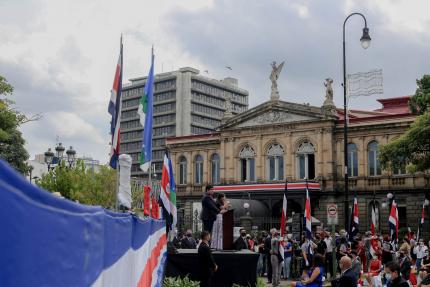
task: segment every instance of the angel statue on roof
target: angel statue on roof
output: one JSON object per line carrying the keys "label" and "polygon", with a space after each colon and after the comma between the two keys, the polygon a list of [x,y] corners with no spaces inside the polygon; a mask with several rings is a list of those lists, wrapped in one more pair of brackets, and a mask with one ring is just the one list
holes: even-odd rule
{"label": "angel statue on roof", "polygon": [[282,70],[285,61],[278,65],[277,66],[276,61],[274,61],[271,63],[272,71],[269,77],[272,83],[271,88],[271,100],[278,100],[279,98],[279,93],[277,85],[277,81],[279,77],[279,75]]}

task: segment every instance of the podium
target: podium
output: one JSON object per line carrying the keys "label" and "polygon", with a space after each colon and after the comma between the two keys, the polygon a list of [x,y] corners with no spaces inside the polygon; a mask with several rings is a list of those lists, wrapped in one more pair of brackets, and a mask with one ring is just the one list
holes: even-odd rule
{"label": "podium", "polygon": [[232,209],[230,210],[229,210],[223,214],[223,250],[233,250],[234,248],[233,241],[233,237],[234,217],[234,210]]}

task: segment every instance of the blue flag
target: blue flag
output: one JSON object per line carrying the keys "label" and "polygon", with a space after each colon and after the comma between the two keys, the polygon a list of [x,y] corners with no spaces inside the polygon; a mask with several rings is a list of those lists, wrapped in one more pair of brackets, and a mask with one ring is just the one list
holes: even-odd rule
{"label": "blue flag", "polygon": [[142,138],[142,142],[140,160],[140,167],[145,173],[149,170],[152,158],[152,137],[153,115],[153,97],[154,75],[154,55],[152,49],[151,65],[150,69],[145,85],[144,89],[144,93],[140,101],[138,109],[138,113],[140,117],[140,122],[143,127]]}

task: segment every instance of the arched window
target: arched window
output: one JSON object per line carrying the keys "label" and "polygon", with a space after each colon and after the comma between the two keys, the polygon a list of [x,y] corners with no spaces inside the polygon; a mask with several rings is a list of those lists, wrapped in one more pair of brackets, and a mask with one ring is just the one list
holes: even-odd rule
{"label": "arched window", "polygon": [[315,150],[313,146],[310,142],[303,142],[299,147],[297,151],[298,169],[298,174],[300,179],[314,179],[315,177],[315,158],[314,154]]}
{"label": "arched window", "polygon": [[267,174],[268,180],[282,180],[284,177],[283,161],[284,151],[281,145],[277,144],[272,144],[269,148],[267,154]]}
{"label": "arched window", "polygon": [[378,159],[378,143],[375,141],[373,141],[368,144],[368,170],[369,176],[376,176],[381,175],[381,171]]}
{"label": "arched window", "polygon": [[215,154],[212,155],[211,160],[211,175],[212,183],[215,184],[219,184],[220,182],[220,159],[219,155],[215,153]]}
{"label": "arched window", "polygon": [[350,143],[349,145],[348,143],[348,150],[347,148],[348,154],[348,176],[350,177],[354,177],[358,176],[358,164],[357,147],[354,143]]}
{"label": "arched window", "polygon": [[255,179],[255,151],[250,146],[246,145],[247,146],[243,147],[239,154],[240,162],[241,181],[254,181]]}
{"label": "arched window", "polygon": [[195,184],[202,184],[203,182],[203,158],[201,155],[197,155],[195,158]]}
{"label": "arched window", "polygon": [[187,160],[185,156],[181,156],[179,160],[179,184],[187,184]]}

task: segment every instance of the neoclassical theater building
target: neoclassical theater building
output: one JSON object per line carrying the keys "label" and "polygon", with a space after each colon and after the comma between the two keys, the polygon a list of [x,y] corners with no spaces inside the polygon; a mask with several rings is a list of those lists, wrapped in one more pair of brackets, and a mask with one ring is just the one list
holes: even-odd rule
{"label": "neoclassical theater building", "polygon": [[[277,97],[235,116],[227,109],[221,126],[214,133],[167,138],[166,144],[174,165],[174,173],[177,186],[178,220],[188,225],[181,228],[198,228],[200,202],[206,185],[211,184],[231,198],[249,202],[250,208],[245,211],[243,205],[235,206],[236,217],[247,213],[256,220],[251,224],[258,229],[267,228],[267,221],[278,228],[286,179],[288,183],[288,215],[303,213],[306,187],[310,189],[312,216],[325,228],[327,224],[327,205],[337,204],[339,223],[338,229],[343,228],[344,216],[343,140],[344,113],[342,109],[337,109],[328,97],[320,107],[283,101]],[[360,228],[362,232],[370,229],[370,207],[375,204],[379,223],[377,227],[381,233],[388,233],[388,193],[394,194],[397,201],[401,231],[409,227],[416,232],[424,200],[430,188],[430,172],[409,174],[405,168],[390,170],[382,170],[378,161],[378,148],[405,133],[416,117],[409,112],[408,105],[409,97],[378,99],[382,107],[374,111],[350,110],[349,117],[348,149],[349,197],[351,204],[354,193],[358,196]],[[430,237],[430,211],[427,206],[426,214],[425,235]]]}

